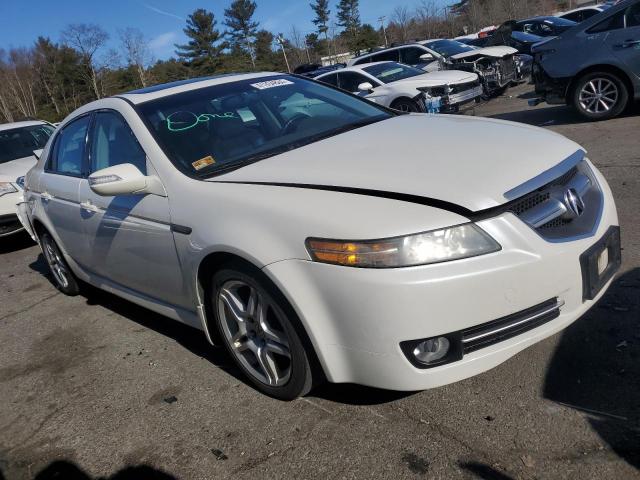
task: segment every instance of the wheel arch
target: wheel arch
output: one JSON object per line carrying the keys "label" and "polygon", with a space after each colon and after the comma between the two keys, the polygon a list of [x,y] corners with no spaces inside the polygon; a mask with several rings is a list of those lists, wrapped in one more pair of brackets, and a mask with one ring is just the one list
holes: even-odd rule
{"label": "wheel arch", "polygon": [[571,104],[575,89],[580,78],[590,73],[599,72],[611,73],[617,75],[624,83],[628,90],[629,95],[629,99],[632,99],[634,94],[634,88],[633,83],[627,72],[620,67],[610,64],[597,64],[584,68],[575,75],[573,77],[567,88],[567,91],[565,96],[567,104]]}
{"label": "wheel arch", "polygon": [[206,337],[212,345],[221,345],[221,340],[212,322],[213,316],[211,297],[211,281],[214,273],[229,263],[234,261],[243,263],[251,267],[261,270],[267,278],[275,287],[298,318],[299,333],[309,355],[312,368],[315,373],[321,373],[326,379],[326,374],[318,353],[305,324],[301,319],[301,314],[296,310],[295,305],[287,295],[286,291],[279,287],[277,282],[253,261],[238,253],[226,251],[213,251],[204,256],[198,265],[196,276],[198,299],[202,307],[202,321]]}

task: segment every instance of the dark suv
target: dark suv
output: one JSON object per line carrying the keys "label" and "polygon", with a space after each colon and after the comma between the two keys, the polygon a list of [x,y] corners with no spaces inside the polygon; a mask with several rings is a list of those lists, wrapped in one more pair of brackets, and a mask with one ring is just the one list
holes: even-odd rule
{"label": "dark suv", "polygon": [[581,115],[591,120],[601,120],[618,116],[635,99],[640,99],[640,0],[625,0],[617,5],[587,20],[559,36],[536,45],[532,49],[534,54],[533,77],[537,94],[541,97],[529,103],[534,105],[544,101],[550,104],[564,104],[573,105]]}

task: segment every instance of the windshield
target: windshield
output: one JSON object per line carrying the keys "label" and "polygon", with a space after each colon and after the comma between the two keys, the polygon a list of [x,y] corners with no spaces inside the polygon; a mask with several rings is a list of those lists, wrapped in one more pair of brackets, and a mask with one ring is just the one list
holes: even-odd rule
{"label": "windshield", "polygon": [[364,71],[373,76],[384,83],[389,83],[425,74],[423,70],[393,62],[386,62],[386,63],[374,65],[363,68]]}
{"label": "windshield", "polygon": [[462,53],[464,53],[475,50],[475,48],[457,41],[451,40],[435,40],[437,41],[428,42],[424,45],[445,57],[448,57]]}
{"label": "windshield", "polygon": [[345,93],[309,80],[283,75],[232,82],[168,96],[141,104],[139,110],[169,159],[187,175],[204,178],[266,158],[362,126],[392,117],[387,110]]}
{"label": "windshield", "polygon": [[54,130],[52,126],[43,124],[41,125],[35,125],[6,130],[0,130],[0,164],[22,158],[33,156],[34,150],[43,149]]}

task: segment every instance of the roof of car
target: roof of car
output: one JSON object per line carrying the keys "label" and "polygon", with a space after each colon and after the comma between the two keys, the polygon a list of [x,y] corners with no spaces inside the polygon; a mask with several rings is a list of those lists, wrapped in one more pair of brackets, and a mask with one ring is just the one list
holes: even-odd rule
{"label": "roof of car", "polygon": [[33,126],[39,125],[48,124],[47,122],[38,120],[31,120],[29,121],[23,121],[0,124],[0,131],[18,128],[22,127]]}
{"label": "roof of car", "polygon": [[195,90],[206,87],[222,84],[245,80],[279,75],[282,73],[270,72],[259,72],[255,73],[248,73],[242,74],[234,73],[195,78],[162,84],[127,92],[116,96],[116,97],[125,99],[135,104],[137,104],[178,93]]}
{"label": "roof of car", "polygon": [[[360,71],[364,70],[369,67],[377,65],[392,63],[397,63],[399,62],[387,61],[382,61],[378,62],[372,62],[364,64],[351,66],[329,72],[325,72],[317,76],[322,76],[327,75],[333,73],[339,73],[347,71]],[[313,77],[316,78],[318,77]]]}

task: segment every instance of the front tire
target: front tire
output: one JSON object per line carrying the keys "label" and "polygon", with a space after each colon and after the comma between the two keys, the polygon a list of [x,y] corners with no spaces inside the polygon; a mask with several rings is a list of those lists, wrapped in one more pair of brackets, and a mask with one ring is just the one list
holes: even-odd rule
{"label": "front tire", "polygon": [[581,115],[589,120],[594,121],[604,120],[616,117],[621,114],[628,104],[629,96],[628,90],[625,84],[617,75],[607,72],[592,72],[581,77],[576,83],[573,93],[572,102],[574,107]]}
{"label": "front tire", "polygon": [[417,102],[410,99],[401,98],[394,101],[390,106],[392,109],[407,113],[414,113],[421,112],[421,109]]}
{"label": "front tire", "polygon": [[308,393],[314,385],[310,358],[312,354],[305,347],[305,336],[298,318],[292,308],[278,289],[259,269],[241,262],[231,262],[215,273],[212,279],[212,309],[218,335],[228,352],[253,386],[265,394],[283,400],[292,400]]}
{"label": "front tire", "polygon": [[49,233],[45,232],[39,238],[43,255],[48,265],[53,278],[53,282],[57,289],[69,296],[75,296],[79,294],[80,290],[79,284],[77,279],[71,270],[55,240]]}

